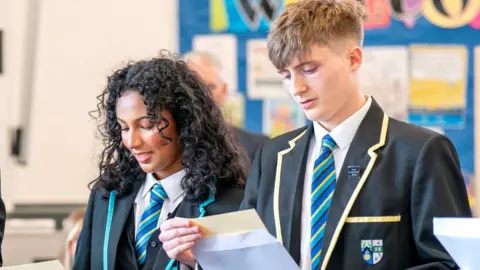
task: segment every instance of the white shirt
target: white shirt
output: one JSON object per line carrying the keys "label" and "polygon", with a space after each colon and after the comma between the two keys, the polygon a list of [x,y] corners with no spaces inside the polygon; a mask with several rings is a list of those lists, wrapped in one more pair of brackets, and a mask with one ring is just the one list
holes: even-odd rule
{"label": "white shirt", "polygon": [[335,167],[337,174],[337,180],[349,148],[352,141],[360,124],[366,115],[371,105],[371,98],[368,96],[367,100],[363,106],[356,112],[339,125],[329,133],[321,125],[316,122],[313,123],[314,127],[314,135],[311,139],[306,166],[302,204],[301,233],[301,249],[300,268],[303,270],[311,270],[311,251],[310,247],[311,227],[311,191],[314,163],[320,154],[323,137],[328,134],[333,138],[337,145],[333,151]]}
{"label": "white shirt", "polygon": [[160,215],[158,223],[157,228],[159,228],[163,221],[167,219],[169,214],[172,213],[183,200],[185,194],[181,187],[181,181],[185,175],[185,171],[182,170],[166,178],[159,181],[151,173],[147,174],[146,179],[142,186],[138,192],[134,202],[135,216],[135,235],[137,234],[137,230],[143,213],[150,203],[151,194],[151,190],[156,183],[162,184],[163,187],[168,196],[168,199],[164,201]]}
{"label": "white shirt", "polygon": [[[147,174],[146,179],[136,196],[134,204],[135,214],[135,235],[137,234],[137,230],[143,213],[150,203],[151,194],[151,190],[157,183],[162,185],[168,197],[168,199],[164,201],[158,222],[157,229],[167,219],[169,214],[172,213],[183,200],[185,196],[185,192],[181,189],[181,181],[186,174],[184,170],[182,170],[162,180],[157,180],[152,173]],[[190,270],[191,268],[184,264],[180,264],[180,270]],[[196,265],[194,270],[198,270],[198,265]]]}

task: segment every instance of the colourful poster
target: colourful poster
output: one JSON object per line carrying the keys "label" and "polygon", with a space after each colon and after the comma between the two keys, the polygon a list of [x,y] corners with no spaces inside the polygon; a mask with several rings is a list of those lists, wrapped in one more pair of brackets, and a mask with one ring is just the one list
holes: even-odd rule
{"label": "colourful poster", "polygon": [[264,104],[263,121],[264,126],[263,129],[263,133],[268,134],[272,137],[274,137],[304,126],[306,124],[306,120],[305,116],[303,112],[296,102],[291,98],[284,99],[273,99],[265,100]]}
{"label": "colourful poster", "polygon": [[409,122],[424,126],[438,126],[446,128],[463,128],[465,124],[466,96],[467,84],[467,49],[463,46],[420,45],[411,46],[410,56],[411,63],[410,99],[410,103]]}
{"label": "colourful poster", "polygon": [[273,19],[277,17],[285,4],[284,0],[261,0],[257,1],[241,0],[209,0],[210,10],[210,28],[212,32],[233,32],[238,33],[245,32],[268,31],[270,23]]}
{"label": "colourful poster", "polygon": [[[392,19],[398,20],[404,24],[406,28],[411,29],[414,27],[417,19],[422,16],[432,24],[444,28],[459,28],[467,25],[475,29],[480,29],[480,1],[476,0],[359,0],[363,2],[367,10],[367,14],[364,26],[366,30],[371,29],[385,28],[390,26]],[[270,24],[280,13],[284,5],[295,2],[295,0],[209,0],[209,6],[210,20],[209,24],[211,32],[228,32],[237,33],[264,32],[268,31]]]}
{"label": "colourful poster", "polygon": [[389,26],[391,18],[390,19],[389,8],[387,1],[383,0],[362,0],[367,10],[367,15],[364,21],[364,28],[367,29],[384,28]]}
{"label": "colourful poster", "polygon": [[468,24],[473,28],[478,28],[478,18],[480,6],[480,1],[476,0],[445,0],[441,1],[437,0],[423,0],[422,7],[423,15],[433,24],[443,28],[456,28],[464,26]]}
{"label": "colourful poster", "polygon": [[418,17],[421,16],[422,4],[423,0],[387,0],[390,6],[390,13],[391,17],[403,23],[407,29],[412,29],[415,25],[415,23]]}

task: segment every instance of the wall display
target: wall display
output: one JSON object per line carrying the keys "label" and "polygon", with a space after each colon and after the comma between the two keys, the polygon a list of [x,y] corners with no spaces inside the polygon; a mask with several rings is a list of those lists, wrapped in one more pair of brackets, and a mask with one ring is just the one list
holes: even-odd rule
{"label": "wall display", "polygon": [[411,62],[410,102],[410,107],[409,122],[416,124],[423,125],[442,126],[446,128],[463,128],[465,124],[466,101],[467,79],[467,49],[463,46],[419,45],[412,45],[410,56]]}
{"label": "wall display", "polygon": [[292,98],[286,98],[284,99],[270,99],[266,100],[264,104],[263,115],[263,123],[264,125],[263,130],[265,134],[268,134],[272,137],[274,137],[295,129],[302,127],[306,124],[306,119],[302,110],[301,109]]}
{"label": "wall display", "polygon": [[[362,0],[368,11],[365,23],[365,65],[362,72],[380,79],[363,78],[363,89],[377,98],[389,115],[423,126],[439,130],[451,139],[459,154],[461,165],[468,185],[474,177],[474,88],[473,63],[474,47],[480,44],[480,3],[476,0]],[[265,62],[265,54],[258,51],[252,54],[252,47],[261,47],[262,39],[266,38],[271,21],[277,17],[284,5],[295,0],[260,0],[254,1],[232,0],[179,0],[180,49],[182,53],[191,50],[196,37],[200,35],[222,35],[227,34],[236,36],[236,56],[238,87],[240,93],[246,97],[244,123],[247,130],[260,132],[269,125],[264,125],[264,110],[267,102],[257,98],[266,98],[273,93],[278,94],[272,88],[273,84],[269,84],[268,90],[262,90],[259,78],[268,78],[273,72],[267,70],[263,73],[249,74],[254,66]],[[285,89],[279,85],[279,93]],[[256,83],[251,83],[252,77],[256,79]],[[226,55],[221,58],[231,57]]]}

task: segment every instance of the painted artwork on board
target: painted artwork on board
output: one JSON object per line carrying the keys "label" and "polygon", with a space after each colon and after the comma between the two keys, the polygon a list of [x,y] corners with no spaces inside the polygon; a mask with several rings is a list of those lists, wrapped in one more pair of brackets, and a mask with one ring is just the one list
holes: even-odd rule
{"label": "painted artwork on board", "polygon": [[277,136],[301,127],[306,124],[306,119],[304,113],[295,101],[290,98],[284,99],[275,99],[265,100],[264,104],[263,121],[263,132],[273,137]]}
{"label": "painted artwork on board", "polygon": [[244,108],[244,98],[242,94],[238,93],[231,95],[227,97],[223,110],[224,116],[226,121],[232,125],[239,128],[244,128],[244,113],[245,115]]}

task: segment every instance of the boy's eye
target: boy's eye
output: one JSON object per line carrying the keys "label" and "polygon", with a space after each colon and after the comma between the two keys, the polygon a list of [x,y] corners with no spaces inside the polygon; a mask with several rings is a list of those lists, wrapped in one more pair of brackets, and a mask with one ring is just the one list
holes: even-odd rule
{"label": "boy's eye", "polygon": [[306,73],[313,73],[317,71],[317,67],[312,67],[314,68],[310,68],[304,69],[305,74]]}

